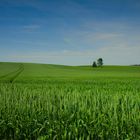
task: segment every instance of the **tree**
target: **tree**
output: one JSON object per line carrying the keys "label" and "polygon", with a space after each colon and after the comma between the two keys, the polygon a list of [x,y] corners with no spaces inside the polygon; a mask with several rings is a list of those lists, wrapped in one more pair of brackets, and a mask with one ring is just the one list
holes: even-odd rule
{"label": "tree", "polygon": [[97,65],[100,66],[104,65],[103,64],[103,59],[101,58],[100,57],[97,61]]}
{"label": "tree", "polygon": [[97,67],[97,65],[95,61],[94,61],[92,65],[92,67]]}

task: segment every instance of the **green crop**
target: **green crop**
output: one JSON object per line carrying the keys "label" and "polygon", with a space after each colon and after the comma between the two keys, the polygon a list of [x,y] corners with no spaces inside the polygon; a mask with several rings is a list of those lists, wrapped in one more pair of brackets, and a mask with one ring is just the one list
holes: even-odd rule
{"label": "green crop", "polygon": [[82,140],[86,139],[89,140],[93,139],[98,140],[128,140],[130,139],[135,140],[140,139],[140,68],[138,67],[106,66],[102,68],[78,67],[48,65],[32,64],[21,64],[1,63],[0,67],[10,67],[12,68],[4,72],[5,71],[0,70],[1,77],[0,84],[0,139],[6,139],[21,140],[19,139],[46,140],[54,139],[63,140],[69,140],[73,139]]}

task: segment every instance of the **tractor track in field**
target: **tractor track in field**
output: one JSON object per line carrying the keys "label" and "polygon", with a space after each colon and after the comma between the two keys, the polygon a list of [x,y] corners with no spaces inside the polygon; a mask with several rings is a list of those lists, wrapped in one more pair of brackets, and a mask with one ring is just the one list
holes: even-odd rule
{"label": "tractor track in field", "polygon": [[[24,69],[24,65],[22,64],[20,64],[19,68],[16,70],[12,72],[6,74],[2,76],[0,76],[0,80],[1,78],[3,82],[4,79],[4,81],[9,81],[7,82],[13,83],[16,79],[22,72]],[[10,78],[9,79],[9,77],[10,77]],[[5,80],[5,79],[6,79],[7,80]]]}

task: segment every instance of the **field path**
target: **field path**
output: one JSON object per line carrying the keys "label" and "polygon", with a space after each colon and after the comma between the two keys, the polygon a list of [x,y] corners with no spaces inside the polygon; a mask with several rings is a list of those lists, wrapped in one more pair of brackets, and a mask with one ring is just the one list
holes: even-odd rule
{"label": "field path", "polygon": [[16,70],[8,73],[1,76],[0,75],[0,80],[4,81],[2,80],[6,81],[10,81],[8,82],[13,83],[16,79],[22,72],[24,69],[24,65],[23,64],[19,64],[19,68]]}

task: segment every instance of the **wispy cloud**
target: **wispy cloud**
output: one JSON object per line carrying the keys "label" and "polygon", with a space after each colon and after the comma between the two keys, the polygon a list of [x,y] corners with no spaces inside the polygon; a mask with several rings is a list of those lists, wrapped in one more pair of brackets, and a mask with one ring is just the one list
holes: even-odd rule
{"label": "wispy cloud", "polygon": [[42,27],[39,25],[33,24],[29,24],[31,25],[27,25],[23,26],[23,31],[28,32],[32,32],[36,31]]}
{"label": "wispy cloud", "polygon": [[[104,59],[104,63],[107,64],[117,64],[121,65],[125,64],[128,65],[136,63],[139,63],[140,58],[139,54],[140,50],[140,46],[134,46],[132,47],[124,44],[119,46],[118,45],[112,46],[107,46],[94,50],[94,49],[83,51],[80,50],[78,51],[63,50],[58,52],[34,52],[25,54],[19,53],[18,55],[16,54],[10,55],[6,57],[10,59],[11,60],[15,60],[33,62],[42,62],[47,63],[52,62],[50,63],[64,64],[75,65],[90,64],[95,60],[100,57],[101,57]],[[74,60],[75,58],[75,62]],[[73,59],[73,63],[72,61]]]}

